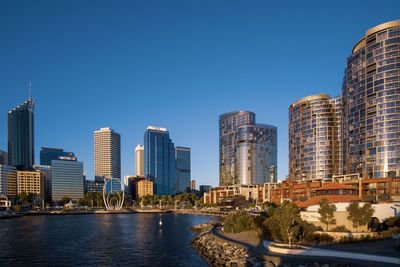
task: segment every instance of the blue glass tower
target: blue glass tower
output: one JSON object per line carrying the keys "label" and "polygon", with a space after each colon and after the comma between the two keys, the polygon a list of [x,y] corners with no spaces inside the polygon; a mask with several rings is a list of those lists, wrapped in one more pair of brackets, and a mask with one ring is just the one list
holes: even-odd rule
{"label": "blue glass tower", "polygon": [[186,192],[190,189],[191,175],[191,168],[190,155],[191,151],[190,148],[186,147],[181,147],[177,146],[175,150],[176,168],[176,192]]}
{"label": "blue glass tower", "polygon": [[40,153],[40,164],[43,165],[51,165],[51,161],[54,160],[69,160],[76,161],[77,159],[74,154],[73,152],[66,152],[62,149],[54,148],[48,148],[42,147]]}
{"label": "blue glass tower", "polygon": [[169,136],[168,129],[149,126],[144,134],[145,160],[145,176],[153,180],[155,193],[159,195],[173,194],[177,191],[175,190],[176,178],[175,153],[174,145]]}
{"label": "blue glass tower", "polygon": [[34,164],[34,102],[32,96],[30,98],[21,104],[14,108],[8,112],[8,161],[9,165],[17,167],[19,169],[27,169],[31,168]]}

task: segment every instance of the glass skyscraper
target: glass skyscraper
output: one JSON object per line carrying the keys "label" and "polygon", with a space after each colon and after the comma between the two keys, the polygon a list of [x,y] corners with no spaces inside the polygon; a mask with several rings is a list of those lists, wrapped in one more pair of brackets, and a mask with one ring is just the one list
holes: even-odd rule
{"label": "glass skyscraper", "polygon": [[238,126],[247,125],[255,125],[255,115],[253,112],[245,111],[239,111],[237,112],[231,112],[220,115],[219,120],[219,171],[220,185],[231,185],[238,184],[239,180],[235,178],[235,159],[236,155],[235,151],[236,145],[236,131]]}
{"label": "glass skyscraper", "polygon": [[332,99],[329,95],[323,94],[304,97],[294,102],[289,108],[289,180],[330,179],[333,175],[340,174],[341,170],[342,157],[341,148],[342,139],[341,130],[341,97]]}
{"label": "glass skyscraper", "polygon": [[191,175],[191,156],[190,158],[191,149],[187,147],[179,147],[178,145],[175,149],[176,169],[176,192],[186,192],[190,189]]}
{"label": "glass skyscraper", "polygon": [[277,128],[274,126],[262,124],[256,124],[254,125],[245,125],[237,127],[236,136],[236,156],[235,154],[236,162],[235,169],[236,179],[238,179],[240,184],[245,185],[249,185],[262,184],[268,182],[277,182]]}
{"label": "glass skyscraper", "polygon": [[175,154],[175,147],[169,136],[169,132],[164,128],[149,126],[144,135],[144,147],[145,169],[145,176],[151,179],[154,183],[155,194],[162,195],[173,194],[175,193],[176,177]]}
{"label": "glass skyscraper", "polygon": [[356,44],[347,60],[342,90],[343,104],[343,131],[344,135],[343,142],[343,172],[347,174],[358,173],[365,178],[372,177],[376,178],[385,177],[392,173],[399,175],[400,165],[400,20],[381,24],[367,31],[364,37]]}
{"label": "glass skyscraper", "polygon": [[52,160],[51,165],[51,180],[52,178],[51,187],[52,197],[53,201],[57,201],[62,199],[65,196],[69,197],[75,201],[76,201],[84,196],[84,186],[83,163],[77,161],[59,160]]}
{"label": "glass skyscraper", "polygon": [[71,160],[76,161],[77,159],[74,154],[73,152],[66,152],[62,149],[54,148],[48,148],[42,147],[40,153],[40,165],[46,165],[50,166],[52,160],[58,160],[56,159],[63,160]]}
{"label": "glass skyscraper", "polygon": [[228,185],[241,184],[245,185],[254,184],[260,184],[268,182],[275,182],[277,179],[277,128],[273,126],[261,124],[256,124],[255,116],[254,112],[244,111],[231,112],[220,115],[219,120],[219,131],[220,135],[219,150],[220,185]]}
{"label": "glass skyscraper", "polygon": [[31,168],[34,164],[34,102],[32,97],[21,104],[14,108],[8,112],[8,164],[16,167],[19,169],[27,169]]}

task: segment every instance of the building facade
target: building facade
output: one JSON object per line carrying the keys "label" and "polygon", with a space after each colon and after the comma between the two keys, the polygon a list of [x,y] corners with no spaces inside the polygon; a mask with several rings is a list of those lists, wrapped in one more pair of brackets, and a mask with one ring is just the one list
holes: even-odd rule
{"label": "building facade", "polygon": [[8,165],[8,153],[5,151],[0,150],[0,165]]}
{"label": "building facade", "polygon": [[56,160],[52,160],[51,165],[52,189],[52,201],[59,201],[65,196],[69,197],[75,201],[76,201],[84,196],[84,186],[83,163],[78,161]]}
{"label": "building facade", "polygon": [[136,189],[137,187],[136,195],[136,199],[138,200],[145,196],[153,196],[153,182],[149,180],[141,180],[136,182]]}
{"label": "building facade", "polygon": [[8,164],[16,167],[19,169],[27,169],[31,168],[34,164],[34,102],[32,97],[21,104],[14,108],[8,112]]}
{"label": "building facade", "polygon": [[[96,177],[102,177],[106,183],[108,179],[115,178],[121,181],[121,144],[120,135],[110,128],[102,128],[99,130],[95,131],[94,136],[95,144],[95,160],[94,164]],[[106,192],[115,191],[121,191],[121,183],[116,180],[111,180],[111,182],[107,183],[106,188]]]}
{"label": "building facade", "polygon": [[45,165],[34,165],[33,168],[34,169],[37,171],[39,171],[41,175],[41,180],[44,184],[44,195],[43,193],[44,200],[50,202],[52,197],[51,184],[52,179],[51,178],[51,166]]}
{"label": "building facade", "polygon": [[340,97],[333,99],[328,95],[323,94],[304,97],[294,102],[289,108],[289,180],[330,179],[332,176],[340,173],[342,149],[341,145],[342,141],[341,130],[341,104]]}
{"label": "building facade", "polygon": [[52,160],[69,160],[76,161],[77,159],[73,152],[66,152],[62,149],[56,148],[50,148],[42,147],[40,153],[40,165],[45,165],[50,166]]}
{"label": "building facade", "polygon": [[175,149],[176,171],[176,191],[177,193],[182,192],[186,192],[190,190],[191,186],[190,181],[191,183],[191,149],[187,147],[181,147],[177,146]]}
{"label": "building facade", "polygon": [[191,180],[191,190],[196,190],[196,180],[192,179],[194,180]]}
{"label": "building facade", "polygon": [[17,194],[17,171],[15,167],[6,165],[1,165],[0,163],[0,195],[6,196],[10,198],[15,197]]}
{"label": "building facade", "polygon": [[240,184],[246,185],[261,184],[268,182],[276,182],[277,178],[277,128],[271,125],[259,124],[253,125],[245,125],[237,127],[236,136],[235,161],[235,179]]}
{"label": "building facade", "polygon": [[239,182],[235,177],[235,161],[236,153],[235,149],[236,145],[236,131],[238,126],[247,125],[255,125],[255,115],[253,112],[245,111],[240,111],[238,112],[231,112],[220,115],[219,120],[219,171],[220,185],[229,185],[238,184]]}
{"label": "building facade", "polygon": [[44,181],[39,171],[17,171],[17,193],[20,194],[24,192],[28,194],[30,193],[33,194],[38,197],[43,198],[44,196]]}
{"label": "building facade", "polygon": [[220,186],[226,185],[245,184],[243,185],[259,184],[276,181],[277,177],[277,128],[270,125],[260,124],[256,124],[255,113],[247,111],[240,111],[236,112],[231,112],[220,115],[219,120],[219,132],[220,136],[219,143]]}
{"label": "building facade", "polygon": [[136,176],[144,176],[144,147],[145,146],[138,144],[135,149],[135,164]]}
{"label": "building facade", "polygon": [[164,128],[149,126],[144,135],[144,144],[145,166],[145,176],[151,179],[154,183],[155,194],[162,195],[174,194],[175,192],[176,177],[175,154],[175,147],[169,136],[169,132]]}
{"label": "building facade", "polygon": [[348,58],[342,87],[343,107],[343,173],[348,174],[357,173],[366,178],[378,178],[390,175],[399,175],[400,165],[400,57],[400,20],[381,24],[367,31],[365,35],[354,47],[351,54]]}

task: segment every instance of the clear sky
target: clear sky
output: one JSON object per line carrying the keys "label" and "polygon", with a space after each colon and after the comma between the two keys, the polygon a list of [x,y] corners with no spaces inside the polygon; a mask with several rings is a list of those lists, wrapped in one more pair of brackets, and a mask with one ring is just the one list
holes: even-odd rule
{"label": "clear sky", "polygon": [[79,160],[84,161],[84,169],[88,179],[93,179],[93,130],[103,127],[111,127],[122,135],[122,175],[134,174],[134,149],[137,143],[143,143],[143,135],[148,124],[167,128],[175,145],[192,147],[192,177],[200,184],[218,185],[218,117],[221,113],[244,109],[255,112],[257,122],[275,125],[278,129],[278,176],[281,180],[288,174],[288,106],[299,97],[322,92],[337,96],[340,92],[346,59],[355,43],[372,27],[380,23],[400,18],[400,1],[186,1],[120,1],[11,1],[1,0],[0,8],[0,149],[7,149],[7,111],[28,97],[28,85],[31,80],[36,103],[35,118],[36,163],[39,163],[39,147],[58,147],[75,152]]}

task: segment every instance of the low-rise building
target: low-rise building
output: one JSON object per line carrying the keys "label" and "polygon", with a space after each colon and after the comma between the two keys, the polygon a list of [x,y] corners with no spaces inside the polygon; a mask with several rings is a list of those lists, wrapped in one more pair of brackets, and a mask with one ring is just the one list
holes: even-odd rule
{"label": "low-rise building", "polygon": [[150,180],[141,180],[137,182],[137,188],[136,199],[139,199],[145,196],[152,196],[153,194],[153,182]]}
{"label": "low-rise building", "polygon": [[246,186],[242,185],[222,186],[213,188],[208,192],[204,194],[203,199],[204,204],[217,204],[226,197],[243,196],[247,199],[251,199],[258,203],[266,202],[279,204],[286,200],[292,201],[301,208],[305,208],[311,205],[317,204],[322,198],[326,197],[330,202],[335,203],[354,201],[365,201],[379,203],[394,201],[400,201],[400,177],[372,178],[362,178],[357,175],[346,175],[342,176],[335,176],[331,179],[323,180],[308,180],[290,181],[288,179],[278,183],[266,183],[262,185],[254,185]]}
{"label": "low-rise building", "polygon": [[16,168],[11,166],[5,165],[0,165],[0,196],[2,196],[7,199],[5,200],[11,199],[17,195],[17,172]]}
{"label": "low-rise building", "polygon": [[35,195],[41,198],[43,198],[44,194],[44,181],[40,171],[39,171],[33,170],[35,171],[17,171],[17,193],[20,194],[24,192],[28,194],[30,193]]}

